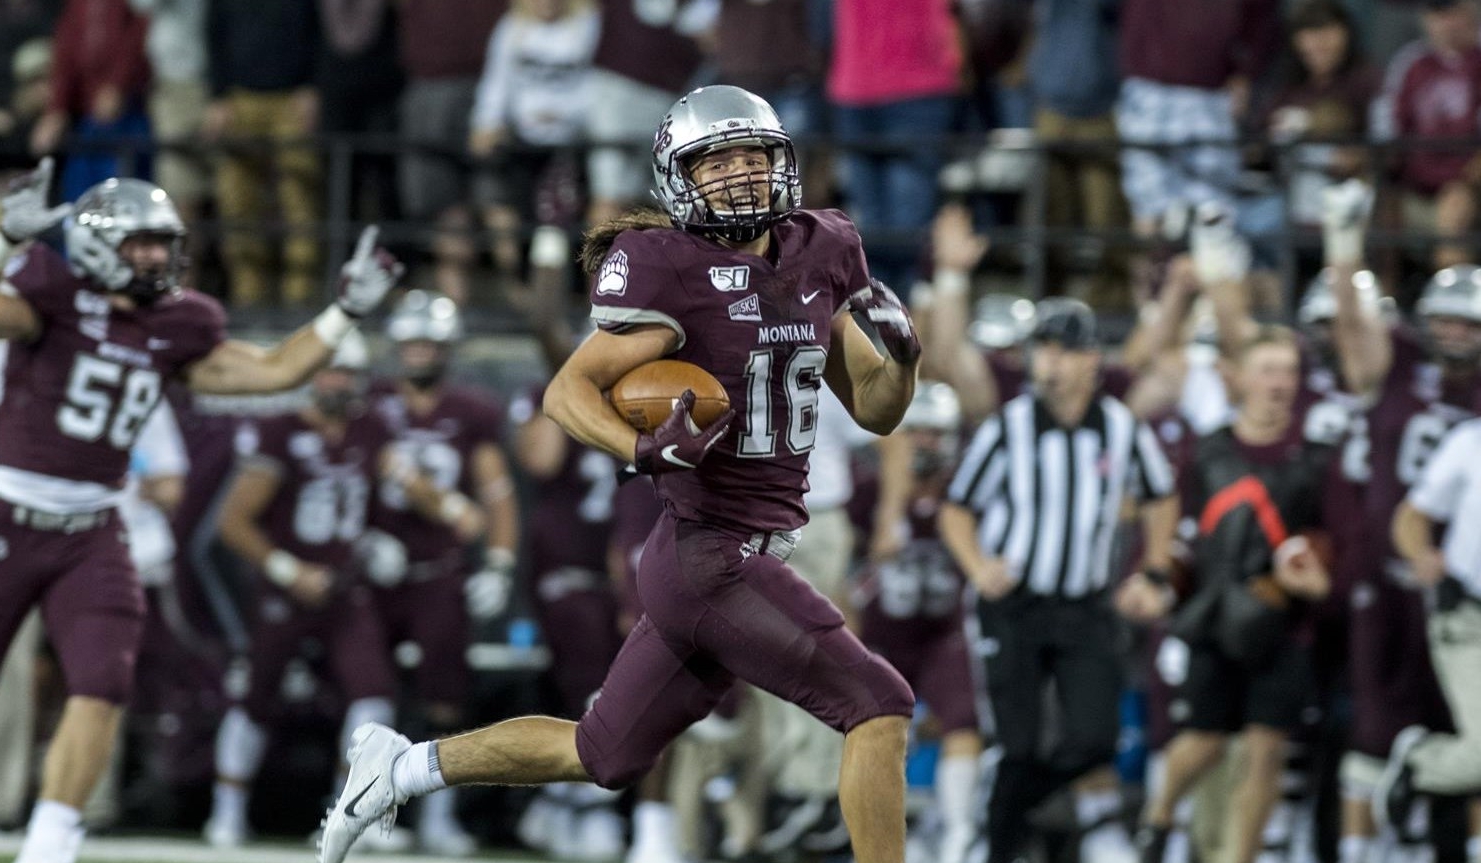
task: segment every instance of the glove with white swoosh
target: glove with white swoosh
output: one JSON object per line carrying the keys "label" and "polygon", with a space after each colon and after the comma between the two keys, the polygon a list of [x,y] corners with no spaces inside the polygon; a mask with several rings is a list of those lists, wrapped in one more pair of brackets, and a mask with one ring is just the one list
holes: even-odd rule
{"label": "glove with white swoosh", "polygon": [[638,473],[659,474],[695,468],[726,433],[735,415],[734,409],[728,410],[705,429],[699,429],[690,418],[695,399],[693,390],[685,390],[677,401],[671,414],[650,434],[640,434],[637,441],[633,463]]}

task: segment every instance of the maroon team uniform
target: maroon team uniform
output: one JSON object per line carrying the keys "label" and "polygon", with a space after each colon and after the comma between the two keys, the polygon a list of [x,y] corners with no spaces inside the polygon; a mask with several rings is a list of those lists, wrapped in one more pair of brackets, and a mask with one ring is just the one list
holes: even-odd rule
{"label": "maroon team uniform", "polygon": [[259,517],[259,527],[273,545],[301,560],[331,569],[336,578],[331,598],[320,608],[304,608],[285,590],[264,577],[257,579],[249,656],[251,675],[243,706],[254,721],[266,722],[275,715],[281,678],[289,662],[301,652],[302,642],[313,637],[323,643],[333,675],[347,700],[394,696],[394,683],[387,643],[368,588],[352,572],[353,543],[364,531],[375,459],[388,438],[385,428],[369,414],[350,420],[342,440],[331,442],[296,413],[244,425],[236,442],[241,463],[273,470],[280,480],[276,492]]}
{"label": "maroon team uniform", "polygon": [[911,500],[909,512],[911,540],[895,559],[876,565],[861,585],[855,602],[862,606],[861,640],[891,663],[904,677],[938,720],[943,734],[961,730],[974,730],[979,726],[973,698],[973,670],[964,629],[963,610],[964,580],[937,534],[935,524],[941,501],[940,495],[924,495]]}
{"label": "maroon team uniform", "polygon": [[[613,518],[618,466],[610,456],[568,439],[563,464],[555,475],[536,483],[526,537],[533,580],[535,606],[543,632],[552,652],[551,674],[562,701],[562,714],[576,719],[583,713],[591,696],[597,691],[622,642],[617,626],[618,600],[607,572],[607,555]],[[543,388],[518,398],[511,406],[511,414],[518,423],[534,417],[543,396]]]}
{"label": "maroon team uniform", "polygon": [[1447,431],[1477,408],[1481,395],[1481,380],[1472,379],[1470,386],[1445,386],[1438,366],[1427,361],[1418,338],[1406,330],[1393,331],[1393,363],[1376,402],[1365,418],[1369,477],[1363,496],[1362,536],[1356,538],[1365,567],[1350,593],[1351,610],[1350,649],[1354,702],[1353,749],[1378,757],[1387,757],[1396,733],[1412,723],[1432,728],[1449,728],[1448,710],[1430,662],[1423,596],[1392,548],[1389,528],[1392,515]]}
{"label": "maroon team uniform", "polygon": [[[406,546],[408,565],[407,579],[393,588],[371,587],[382,622],[392,643],[414,641],[423,651],[416,682],[418,695],[427,702],[461,705],[466,693],[469,674],[465,655],[469,626],[462,583],[470,570],[467,549],[449,525],[426,518],[412,508],[398,484],[381,480],[371,511],[370,525],[396,537]],[[375,388],[371,410],[391,434],[394,447],[431,478],[439,490],[455,489],[475,501],[482,499],[472,469],[475,451],[483,444],[499,445],[504,413],[500,405],[476,389],[444,386],[434,409],[422,417],[412,413],[392,385]]]}
{"label": "maroon team uniform", "polygon": [[614,332],[635,324],[665,325],[680,335],[673,359],[693,362],[712,373],[726,389],[737,419],[697,469],[658,475],[655,484],[665,510],[648,539],[639,569],[638,590],[644,613],[622,648],[596,701],[578,725],[577,744],[582,763],[598,785],[624,786],[646,772],[668,741],[709,712],[738,677],[799,705],[836,730],[846,732],[871,717],[912,714],[914,698],[900,675],[843,628],[843,615],[784,563],[796,534],[808,518],[802,500],[816,427],[816,403],[831,337],[831,322],[853,293],[868,287],[868,276],[857,232],[845,216],[835,211],[799,211],[773,227],[770,260],[742,253],[676,229],[629,230],[617,238],[592,287],[593,320]]}
{"label": "maroon team uniform", "polygon": [[123,704],[130,696],[145,603],[114,507],[122,490],[133,440],[159,399],[164,384],[224,341],[224,314],[216,301],[193,291],[176,291],[131,311],[119,309],[90,281],[74,275],[60,253],[38,242],[8,263],[4,279],[38,314],[43,330],[34,342],[10,341],[0,422],[0,648],[4,650],[32,605],[39,602],[51,640],[61,659],[70,693]]}

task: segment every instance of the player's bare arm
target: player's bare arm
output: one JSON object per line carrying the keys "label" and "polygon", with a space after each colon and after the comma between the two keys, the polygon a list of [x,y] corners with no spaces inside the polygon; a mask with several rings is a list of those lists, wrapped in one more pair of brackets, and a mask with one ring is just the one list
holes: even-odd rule
{"label": "player's bare arm", "polygon": [[618,335],[599,330],[586,340],[557,372],[545,392],[542,406],[547,415],[578,441],[606,452],[626,463],[634,458],[639,435],[607,401],[604,394],[627,372],[645,363],[663,358],[679,347],[679,336],[675,331],[662,325],[650,324],[635,327]]}
{"label": "player's bare arm", "polygon": [[968,342],[966,334],[972,315],[969,307],[970,275],[988,249],[988,240],[974,231],[970,213],[964,206],[948,204],[942,207],[932,225],[932,252],[935,269],[930,289],[931,299],[927,310],[930,326],[929,338],[921,338],[925,349],[922,372],[926,377],[949,382],[958,394],[964,414],[973,425],[999,408],[1000,395],[985,356]]}
{"label": "player's bare arm", "polygon": [[825,380],[861,427],[875,434],[888,435],[897,426],[914,394],[917,362],[902,363],[879,353],[848,311],[844,310],[834,316],[828,358],[824,373]]}
{"label": "player's bare arm", "polygon": [[507,557],[512,565],[519,534],[519,512],[507,460],[502,449],[486,441],[473,451],[472,471],[485,524],[485,542],[490,559]]}
{"label": "player's bare arm", "polygon": [[237,473],[222,508],[219,530],[222,540],[232,551],[258,568],[273,582],[293,594],[295,598],[309,606],[319,605],[327,598],[332,582],[331,574],[323,568],[300,560],[287,551],[275,547],[258,525],[258,520],[277,492],[281,480],[275,469],[262,465],[247,465]]}
{"label": "player's bare arm", "polygon": [[1336,310],[1333,326],[1333,338],[1341,367],[1341,372],[1348,389],[1357,394],[1367,394],[1376,390],[1386,377],[1393,362],[1392,346],[1387,326],[1378,310],[1361,301],[1356,280],[1370,274],[1360,274],[1357,264],[1340,264],[1333,267],[1332,287]]}
{"label": "player's bare arm", "polygon": [[40,318],[30,304],[20,297],[9,295],[0,286],[0,340],[32,341],[41,333],[41,325]]}
{"label": "player's bare arm", "polygon": [[399,281],[405,269],[396,259],[377,245],[378,227],[371,225],[361,233],[353,256],[341,267],[338,298],[312,321],[272,348],[260,348],[245,342],[227,340],[186,370],[186,382],[197,392],[220,394],[248,394],[280,391],[302,385],[317,370],[327,363],[338,345]]}
{"label": "player's bare arm", "polygon": [[559,425],[542,413],[537,413],[518,428],[514,438],[515,459],[522,470],[531,478],[542,481],[558,476],[566,456],[569,439]]}

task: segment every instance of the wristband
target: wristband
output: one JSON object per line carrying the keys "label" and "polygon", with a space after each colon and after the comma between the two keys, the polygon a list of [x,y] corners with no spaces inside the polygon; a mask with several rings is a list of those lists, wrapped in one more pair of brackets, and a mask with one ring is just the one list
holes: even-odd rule
{"label": "wristband", "polygon": [[513,571],[516,561],[515,553],[510,549],[502,547],[488,547],[485,551],[485,566],[490,569],[502,572]]}
{"label": "wristband", "polygon": [[970,279],[967,273],[955,270],[943,269],[938,269],[933,280],[934,289],[943,297],[954,297],[966,294],[970,286]]}
{"label": "wristband", "polygon": [[534,231],[531,243],[530,260],[533,266],[544,268],[553,268],[565,266],[570,257],[569,241],[565,232],[553,226],[541,226]]}
{"label": "wristband", "polygon": [[473,507],[467,497],[457,492],[450,492],[443,497],[439,510],[439,515],[447,525],[456,525]]}
{"label": "wristband", "polygon": [[312,323],[313,330],[322,343],[331,348],[336,348],[349,332],[356,327],[356,321],[336,302],[317,315]]}
{"label": "wristband", "polygon": [[287,588],[296,580],[299,568],[299,562],[292,554],[281,549],[276,549],[267,556],[263,565],[264,572],[271,581],[280,587]]}
{"label": "wristband", "polygon": [[935,289],[929,282],[919,281],[913,287],[910,297],[911,305],[915,308],[923,311],[933,307],[935,296]]}

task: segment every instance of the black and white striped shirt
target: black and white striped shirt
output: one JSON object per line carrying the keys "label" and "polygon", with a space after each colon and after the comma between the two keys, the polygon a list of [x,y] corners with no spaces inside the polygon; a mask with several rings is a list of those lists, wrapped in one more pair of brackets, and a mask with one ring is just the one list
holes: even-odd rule
{"label": "black and white striped shirt", "polygon": [[1036,396],[1027,393],[1011,400],[977,430],[949,487],[948,500],[972,511],[978,518],[978,543],[986,555],[1005,559],[1024,590],[1039,595],[1080,598],[1104,589],[1108,584],[1113,540],[1124,495],[1129,491],[1140,502],[1164,497],[1176,491],[1173,471],[1149,427],[1135,419],[1126,405],[1107,395],[1093,401],[1078,428],[1062,429]]}

